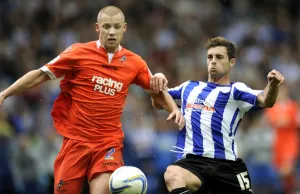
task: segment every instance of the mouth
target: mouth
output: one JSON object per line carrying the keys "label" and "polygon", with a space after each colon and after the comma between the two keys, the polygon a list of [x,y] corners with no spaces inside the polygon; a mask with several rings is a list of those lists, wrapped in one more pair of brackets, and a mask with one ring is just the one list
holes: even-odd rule
{"label": "mouth", "polygon": [[116,42],[116,39],[114,38],[109,38],[108,37],[107,42],[113,43],[111,42]]}
{"label": "mouth", "polygon": [[217,73],[217,69],[215,68],[211,68],[210,71],[211,72],[215,73],[216,71]]}

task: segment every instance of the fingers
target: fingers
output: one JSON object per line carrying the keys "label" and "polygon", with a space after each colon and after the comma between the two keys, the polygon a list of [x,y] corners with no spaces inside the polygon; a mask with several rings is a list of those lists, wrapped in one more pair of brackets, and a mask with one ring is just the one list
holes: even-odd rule
{"label": "fingers", "polygon": [[152,77],[150,81],[150,87],[153,91],[155,93],[160,93],[158,92],[165,90],[166,92],[167,88],[168,80],[166,78],[163,74],[159,73],[158,73],[153,76]]}
{"label": "fingers", "polygon": [[154,84],[153,76],[150,80],[150,89],[152,89],[154,93]]}
{"label": "fingers", "polygon": [[278,71],[273,69],[268,75],[267,77],[269,81],[275,83],[279,85],[283,83],[284,81],[284,76]]}
{"label": "fingers", "polygon": [[159,81],[154,75],[150,80],[150,87],[153,91],[154,93],[158,93],[159,91]]}
{"label": "fingers", "polygon": [[167,91],[168,80],[166,79],[164,79],[163,88],[163,90]]}
{"label": "fingers", "polygon": [[161,79],[158,79],[158,90],[161,91],[163,90],[163,81],[165,80]]}
{"label": "fingers", "polygon": [[179,130],[182,130],[185,125],[185,120],[183,114],[179,111],[175,111],[177,112],[171,112],[173,113],[169,114],[168,118],[166,120],[168,121],[174,118],[175,116],[175,122],[178,126]]}
{"label": "fingers", "polygon": [[284,83],[285,78],[282,76],[282,78],[280,82],[280,86],[283,82]]}
{"label": "fingers", "polygon": [[175,123],[179,125],[180,117],[181,117],[181,113],[178,111],[175,116]]}
{"label": "fingers", "polygon": [[155,93],[159,93],[160,89],[159,91],[159,79],[157,78],[154,79],[155,83]]}
{"label": "fingers", "polygon": [[185,125],[185,120],[183,115],[181,114],[180,120],[178,126],[179,124],[179,130],[182,130]]}
{"label": "fingers", "polygon": [[169,114],[168,118],[165,120],[169,121],[169,120],[173,119],[173,118],[176,113],[175,112],[171,112],[173,113]]}
{"label": "fingers", "polygon": [[163,90],[163,79],[158,77],[155,77],[155,76],[151,78],[150,83],[150,87],[153,91],[154,93],[158,93]]}
{"label": "fingers", "polygon": [[270,73],[275,74],[277,72],[274,68]]}

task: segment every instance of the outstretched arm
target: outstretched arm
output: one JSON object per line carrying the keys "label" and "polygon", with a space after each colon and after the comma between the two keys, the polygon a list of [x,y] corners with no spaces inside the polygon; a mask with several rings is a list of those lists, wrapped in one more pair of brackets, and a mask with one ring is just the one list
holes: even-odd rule
{"label": "outstretched arm", "polygon": [[170,114],[167,120],[172,120],[175,116],[175,123],[178,124],[180,130],[184,127],[185,123],[185,122],[184,118],[180,110],[177,106],[171,95],[166,91],[167,85],[168,82],[166,78],[163,74],[159,73],[160,74],[155,74],[151,79],[151,84],[152,91],[147,91],[150,96],[151,96],[152,104],[155,108],[159,109],[163,109],[167,110]]}
{"label": "outstretched arm", "polygon": [[279,87],[284,81],[284,77],[279,71],[273,70],[268,74],[267,79],[268,77],[268,83],[264,90],[264,92],[258,95],[257,98],[257,105],[263,108],[268,108],[272,107],[275,103],[278,95]]}
{"label": "outstretched arm", "polygon": [[9,87],[7,89],[0,93],[0,107],[5,99],[10,96],[21,93],[40,84],[45,81],[50,79],[48,75],[46,73],[39,69],[37,69],[29,72],[19,79]]}

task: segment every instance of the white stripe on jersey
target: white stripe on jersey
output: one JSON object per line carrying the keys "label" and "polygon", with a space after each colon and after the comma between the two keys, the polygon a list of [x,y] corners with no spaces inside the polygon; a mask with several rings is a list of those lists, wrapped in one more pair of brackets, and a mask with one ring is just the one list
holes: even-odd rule
{"label": "white stripe on jersey", "polygon": [[[191,117],[192,111],[187,110],[186,112],[185,110],[185,114],[184,116],[186,120],[186,133],[185,144],[184,151],[184,155],[185,157],[186,153],[193,153],[193,131],[187,129],[192,129],[192,124]],[[193,91],[192,91],[188,97],[187,101],[190,102],[195,102],[198,96],[200,90],[200,93],[204,87],[205,89],[206,85],[207,84],[203,84],[195,87]],[[185,92],[182,92],[182,96],[184,93]],[[183,110],[183,107],[182,108]]]}
{"label": "white stripe on jersey", "polygon": [[[222,123],[222,133],[226,134],[227,132],[228,134],[228,129],[232,128],[231,129],[232,133],[233,133],[239,120],[239,116],[237,116],[231,128],[230,126],[231,122],[235,113],[236,109],[232,108],[232,105],[229,103],[227,103],[225,108],[224,111]],[[232,148],[232,143],[234,140],[234,135],[230,135],[232,136],[223,136],[223,139],[225,151],[225,158],[228,159],[232,160],[236,160],[236,152]],[[229,101],[233,100],[233,98],[231,94]],[[230,92],[230,87],[229,90],[228,92]],[[236,144],[234,141],[234,145]]]}
{"label": "white stripe on jersey", "polygon": [[[200,126],[203,138],[203,145],[204,151],[203,156],[207,157],[214,158],[214,144],[212,132],[211,127],[211,119],[213,114],[214,113],[210,112],[207,114],[201,114]],[[214,107],[219,92],[222,91],[223,88],[217,88],[213,90],[212,90],[210,94],[207,97],[206,103],[210,105],[212,107]]]}

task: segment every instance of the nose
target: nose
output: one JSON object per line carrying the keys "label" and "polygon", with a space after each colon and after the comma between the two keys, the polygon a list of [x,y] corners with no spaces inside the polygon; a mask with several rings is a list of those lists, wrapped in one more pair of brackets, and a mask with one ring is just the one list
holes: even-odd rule
{"label": "nose", "polygon": [[215,55],[212,59],[212,64],[216,64],[216,58]]}
{"label": "nose", "polygon": [[111,28],[109,32],[109,36],[115,36],[115,32],[114,28]]}

